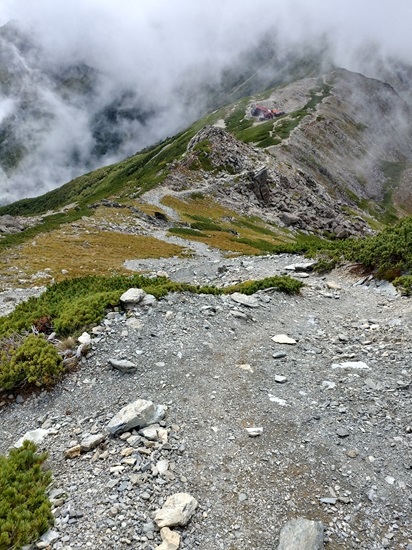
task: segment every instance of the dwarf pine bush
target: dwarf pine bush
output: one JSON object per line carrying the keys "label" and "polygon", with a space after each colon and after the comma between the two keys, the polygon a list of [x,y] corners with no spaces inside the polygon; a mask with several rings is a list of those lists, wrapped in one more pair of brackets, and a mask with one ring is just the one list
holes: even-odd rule
{"label": "dwarf pine bush", "polygon": [[62,359],[56,348],[41,335],[31,334],[25,338],[16,334],[7,338],[3,338],[0,342],[0,388],[8,390],[16,386],[24,384],[47,385],[53,384],[63,370]]}
{"label": "dwarf pine bush", "polygon": [[47,456],[46,454],[37,454],[35,444],[26,440],[20,448],[11,450],[8,457],[0,456],[0,550],[19,550],[25,545],[37,540],[53,524],[53,517],[51,511],[51,505],[46,494],[46,490],[51,480],[51,473],[42,468]]}

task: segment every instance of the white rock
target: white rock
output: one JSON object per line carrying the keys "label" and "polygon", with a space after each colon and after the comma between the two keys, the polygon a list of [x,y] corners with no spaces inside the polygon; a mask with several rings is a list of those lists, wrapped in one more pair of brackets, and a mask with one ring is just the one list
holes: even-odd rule
{"label": "white rock", "polygon": [[260,436],[263,432],[263,427],[248,427],[250,428],[245,428],[246,431],[250,437],[255,437]]}
{"label": "white rock", "polygon": [[91,341],[91,337],[89,333],[85,332],[84,331],[82,335],[78,337],[78,342],[83,345],[86,346],[90,345]]}
{"label": "white rock", "polygon": [[332,366],[333,369],[339,368],[346,369],[368,370],[371,370],[369,366],[365,363],[361,361],[354,361],[356,362],[351,362],[333,363]]}
{"label": "white rock", "polygon": [[22,446],[24,441],[27,440],[34,442],[37,445],[41,443],[48,434],[50,430],[46,429],[38,428],[38,429],[26,432],[25,434],[14,443],[13,447],[18,448]]}
{"label": "white rock", "polygon": [[160,420],[164,417],[167,407],[160,405],[156,407],[153,402],[139,399],[121,409],[112,419],[106,427],[111,435],[116,435],[130,430],[134,428],[143,428]]}
{"label": "white rock", "polygon": [[186,525],[194,513],[198,505],[196,499],[187,493],[177,493],[169,497],[168,497],[163,507],[155,511],[154,520],[159,528],[165,527],[182,526]]}
{"label": "white rock", "polygon": [[163,442],[167,442],[168,438],[168,431],[162,428],[158,424],[152,425],[142,429],[139,432],[139,434],[146,438],[150,440]]}
{"label": "white rock", "polygon": [[275,403],[281,406],[287,406],[287,402],[283,399],[277,397],[271,394],[268,394],[269,398],[270,401]]}
{"label": "white rock", "polygon": [[316,261],[310,261],[312,262],[308,262],[299,264],[292,264],[285,266],[285,270],[291,271],[302,272],[311,271],[313,267],[316,263]]}
{"label": "white rock", "polygon": [[231,299],[237,303],[251,308],[255,308],[259,307],[259,303],[257,299],[252,296],[249,296],[241,293],[236,292],[232,294],[231,295]]}
{"label": "white rock", "polygon": [[280,335],[276,335],[271,339],[275,342],[280,344],[284,344],[293,345],[297,343],[297,342],[295,339],[291,338],[284,334],[278,334]]}
{"label": "white rock", "polygon": [[145,291],[141,289],[137,288],[131,288],[121,295],[120,300],[123,304],[128,304],[132,305],[139,304],[143,299],[146,295]]}
{"label": "white rock", "polygon": [[322,382],[322,388],[326,390],[334,389],[336,387],[336,383],[335,383],[331,381],[325,380],[323,381]]}
{"label": "white rock", "polygon": [[237,367],[241,369],[249,372],[252,373],[254,372],[250,364],[238,364]]}
{"label": "white rock", "polygon": [[177,550],[180,545],[181,536],[176,532],[172,531],[167,527],[163,527],[160,531],[161,536],[163,541],[161,545],[157,546],[155,550]]}
{"label": "white rock", "polygon": [[168,469],[169,465],[169,461],[165,459],[161,459],[163,460],[159,460],[156,464],[156,467],[159,473],[159,475],[163,475]]}

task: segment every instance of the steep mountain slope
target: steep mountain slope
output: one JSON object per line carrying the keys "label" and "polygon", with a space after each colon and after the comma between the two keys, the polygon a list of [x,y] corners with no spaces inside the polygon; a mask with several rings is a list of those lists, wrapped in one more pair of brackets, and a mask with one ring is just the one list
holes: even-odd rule
{"label": "steep mountain slope", "polygon": [[[171,253],[170,244],[182,246],[186,253],[201,243],[231,253],[255,253],[278,250],[277,246],[312,237],[341,239],[357,235],[364,235],[409,212],[411,207],[409,187],[412,157],[412,147],[409,106],[389,85],[345,70],[337,70],[320,77],[307,78],[271,89],[260,95],[244,98],[205,117],[183,132],[116,164],[96,170],[40,197],[20,201],[0,209],[0,215],[19,216],[14,227],[9,218],[0,218],[4,236],[0,241],[3,250],[43,234],[42,249],[56,251],[64,233],[67,246],[73,245],[76,254],[70,257],[72,272],[80,274],[85,262],[83,250],[78,248],[79,242],[92,230],[96,235],[91,244],[98,272],[109,268],[101,259],[106,240],[101,233],[103,229],[122,234],[134,251],[140,248],[139,258],[148,253],[143,241],[139,245],[134,239],[155,234]],[[28,273],[34,274],[53,265],[56,258],[52,252],[44,254],[41,265],[33,248],[27,244],[19,252],[19,265],[32,266]],[[110,268],[124,269],[117,255]],[[277,116],[266,118],[268,109],[280,111]],[[65,223],[74,223],[75,231],[65,229]],[[255,116],[256,105],[261,106],[260,116]],[[60,270],[66,267],[59,261]]]}
{"label": "steep mountain slope", "polygon": [[138,67],[133,78],[124,77],[122,82],[115,81],[103,70],[104,64],[95,67],[84,52],[58,63],[51,53],[42,47],[36,35],[23,30],[15,21],[0,28],[0,204],[24,196],[35,196],[93,168],[122,159],[138,150],[179,131],[209,111],[258,90],[310,74],[318,74],[321,63],[320,47],[296,48],[286,52],[277,47],[275,37],[265,37],[251,50],[245,50],[236,59],[214,68],[192,68],[169,84],[169,91],[161,96],[148,92],[145,80]]}

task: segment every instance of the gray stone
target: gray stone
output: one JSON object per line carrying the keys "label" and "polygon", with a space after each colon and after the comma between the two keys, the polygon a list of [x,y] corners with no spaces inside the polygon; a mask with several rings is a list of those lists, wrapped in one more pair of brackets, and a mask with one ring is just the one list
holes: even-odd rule
{"label": "gray stone", "polygon": [[335,505],[337,501],[337,498],[333,497],[324,497],[326,498],[321,498],[319,499],[321,503],[326,504]]}
{"label": "gray stone", "polygon": [[300,216],[289,213],[284,212],[281,216],[281,220],[286,226],[298,224],[300,220]]}
{"label": "gray stone", "polygon": [[150,294],[146,294],[143,298],[140,304],[142,306],[153,306],[155,305],[157,301],[155,297],[156,296],[154,296]]}
{"label": "gray stone", "polygon": [[136,365],[130,361],[126,360],[119,360],[111,358],[108,358],[108,363],[114,368],[124,373],[135,373],[137,369]]}
{"label": "gray stone", "polygon": [[321,522],[307,520],[303,518],[298,518],[292,520],[285,524],[280,533],[280,537],[278,550],[322,550],[324,547],[324,543],[323,526]]}
{"label": "gray stone", "polygon": [[233,301],[240,304],[251,308],[255,308],[259,307],[259,303],[257,299],[252,296],[250,296],[240,293],[236,292],[230,295]]}
{"label": "gray stone", "polygon": [[111,435],[117,435],[135,428],[143,428],[160,420],[164,417],[166,411],[166,407],[161,405],[156,407],[153,402],[139,399],[132,403],[131,403],[119,411],[112,419],[107,426],[107,429]]}
{"label": "gray stone", "polygon": [[120,300],[123,304],[127,306],[131,306],[139,304],[143,299],[146,295],[146,293],[144,290],[137,288],[131,288],[121,295]]}
{"label": "gray stone", "polygon": [[278,359],[283,358],[287,356],[286,352],[281,351],[273,353],[272,357],[275,359]]}
{"label": "gray stone", "polygon": [[341,438],[345,438],[349,436],[350,435],[348,430],[345,428],[344,428],[341,427],[336,430],[337,435]]}
{"label": "gray stone", "polygon": [[161,509],[156,510],[154,520],[159,528],[165,527],[182,526],[186,525],[194,513],[198,505],[196,499],[187,493],[176,493],[168,498]]}
{"label": "gray stone", "polygon": [[51,530],[48,531],[42,535],[39,541],[36,545],[37,548],[46,548],[50,547],[50,545],[57,541],[60,537],[60,535],[57,531]]}
{"label": "gray stone", "polygon": [[106,435],[102,433],[99,433],[94,435],[90,435],[84,438],[80,443],[81,451],[83,452],[87,452],[97,447],[99,444],[103,442],[106,437]]}
{"label": "gray stone", "polygon": [[126,326],[131,329],[134,330],[140,330],[144,327],[144,323],[139,319],[138,319],[135,317],[130,317],[130,318],[126,320]]}

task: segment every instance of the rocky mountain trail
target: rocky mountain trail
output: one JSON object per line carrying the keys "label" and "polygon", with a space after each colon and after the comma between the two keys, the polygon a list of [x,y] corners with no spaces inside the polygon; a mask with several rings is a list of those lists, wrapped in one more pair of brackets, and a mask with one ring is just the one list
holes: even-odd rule
{"label": "rocky mountain trail", "polygon": [[[198,259],[149,260],[134,267],[150,272],[166,271],[172,280],[224,285],[286,272],[301,277],[306,285],[298,297],[267,290],[250,296],[171,294],[158,301],[144,298],[109,314],[92,330],[90,348],[76,372],[69,373],[55,388],[28,397],[16,395],[1,407],[0,450],[4,452],[29,430],[42,428],[44,438],[40,446],[49,452],[48,464],[53,473],[52,497],[56,522],[51,539],[36,546],[70,550],[90,547],[152,549],[173,547],[184,549],[204,548],[230,550],[241,548],[281,549],[291,528],[312,537],[312,548],[321,548],[319,528],[298,520],[280,534],[282,526],[299,517],[321,523],[325,548],[338,549],[412,548],[411,511],[412,427],[410,349],[412,310],[410,300],[367,277],[361,279],[343,268],[324,277],[310,271],[310,261],[286,254],[278,256],[227,258],[214,262]],[[187,525],[161,532],[156,523],[156,510],[161,510],[170,496],[184,493],[199,503]],[[151,416],[147,427],[125,421],[125,411],[143,403],[163,413]],[[127,364],[135,367],[126,373],[115,366]],[[110,436],[110,426],[120,426]]]}

